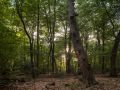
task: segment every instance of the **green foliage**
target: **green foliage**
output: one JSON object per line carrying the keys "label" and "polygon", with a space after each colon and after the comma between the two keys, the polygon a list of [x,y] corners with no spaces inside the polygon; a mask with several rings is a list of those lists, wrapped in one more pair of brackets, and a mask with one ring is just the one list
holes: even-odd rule
{"label": "green foliage", "polygon": [[[109,61],[112,45],[113,47],[114,38],[115,38],[113,34],[118,32],[120,28],[119,22],[120,14],[120,9],[119,4],[120,6],[120,1],[118,0],[76,0],[75,6],[76,8],[76,13],[78,13],[77,20],[79,30],[80,28],[80,33],[85,49],[87,50],[88,56],[89,61],[95,69],[96,71],[100,71],[101,69],[101,59],[105,54],[105,60],[107,68],[109,68],[110,64],[110,59]],[[68,11],[67,9],[68,5],[67,0],[56,0],[56,5],[53,4],[55,4],[55,0],[18,0],[19,6],[20,4],[19,9],[20,9],[24,19],[27,30],[30,36],[33,40],[34,46],[33,55],[34,53],[34,62],[36,66],[36,62],[37,44],[36,46],[37,40],[37,28],[36,30],[37,25],[38,5],[39,4],[40,9],[39,13],[40,17],[39,38],[40,38],[39,43],[40,51],[39,58],[40,56],[39,63],[39,73],[48,73],[51,68],[51,67],[47,65],[50,63],[49,58],[50,42],[49,44],[50,36],[50,28],[52,29],[54,25],[54,15],[55,13],[56,15],[55,34],[55,38],[54,42],[55,44],[55,48],[54,52],[56,64],[56,71],[58,70],[62,72],[66,71],[65,70],[65,63],[64,59],[65,54],[64,39],[65,39],[64,35],[65,31],[63,25],[67,20],[68,22]],[[0,36],[0,72],[1,74],[5,73],[14,72],[14,71],[19,72],[30,73],[29,69],[31,68],[29,50],[29,42],[24,32],[23,27],[18,16],[16,11],[15,0],[1,0],[0,3]],[[76,60],[73,48],[72,47],[72,52],[71,67],[73,72],[77,72],[77,60]],[[68,42],[68,37],[69,27],[67,24],[68,29],[67,36],[67,40]],[[105,44],[103,47],[103,35],[104,37]],[[118,54],[117,59],[119,63],[120,58]],[[55,6],[56,11],[54,14],[54,8]],[[111,19],[114,25],[114,29],[111,21]],[[100,40],[100,44],[98,40],[98,38]],[[107,7],[104,7],[104,3],[105,5]],[[104,51],[102,50],[103,48],[104,46]]]}
{"label": "green foliage", "polygon": [[1,61],[0,66],[0,73],[6,73],[8,70],[8,72],[12,70],[14,66],[15,61],[16,63],[17,57],[16,57],[18,54],[18,49],[17,51],[18,47],[19,43],[18,44],[19,39],[16,34],[15,31],[8,30],[10,29],[6,27],[1,24],[0,25],[0,37],[1,35],[0,40],[1,43],[0,44],[1,49],[0,47],[0,63]]}

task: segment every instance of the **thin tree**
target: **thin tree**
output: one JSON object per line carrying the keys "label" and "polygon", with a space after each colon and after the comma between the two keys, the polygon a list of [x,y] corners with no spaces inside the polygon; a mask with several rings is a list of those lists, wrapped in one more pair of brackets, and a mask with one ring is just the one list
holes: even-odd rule
{"label": "thin tree", "polygon": [[23,26],[24,31],[28,38],[30,47],[30,56],[31,66],[32,70],[31,68],[32,76],[34,79],[35,77],[35,73],[34,66],[33,53],[33,39],[29,34],[27,30],[27,28],[25,22],[23,18],[22,11],[21,6],[22,8],[22,4],[20,7],[20,1],[19,0],[15,0],[17,13]]}
{"label": "thin tree", "polygon": [[64,42],[64,47],[65,51],[66,65],[66,73],[71,73],[71,62],[70,64],[71,58],[71,36],[70,31],[68,34],[68,22],[66,20],[64,24],[63,22],[64,31],[65,29]]}
{"label": "thin tree", "polygon": [[39,47],[40,47],[39,44],[39,33],[40,21],[40,9],[39,2],[41,1],[38,0],[37,11],[37,52],[36,56],[37,62],[36,61],[37,67],[37,72],[39,68],[39,55],[40,53],[39,50],[40,52]]}

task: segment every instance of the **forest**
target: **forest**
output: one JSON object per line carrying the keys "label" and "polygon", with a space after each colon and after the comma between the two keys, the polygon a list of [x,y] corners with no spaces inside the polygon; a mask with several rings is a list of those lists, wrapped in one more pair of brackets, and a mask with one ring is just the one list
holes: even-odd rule
{"label": "forest", "polygon": [[120,28],[120,0],[0,0],[0,90],[120,90]]}

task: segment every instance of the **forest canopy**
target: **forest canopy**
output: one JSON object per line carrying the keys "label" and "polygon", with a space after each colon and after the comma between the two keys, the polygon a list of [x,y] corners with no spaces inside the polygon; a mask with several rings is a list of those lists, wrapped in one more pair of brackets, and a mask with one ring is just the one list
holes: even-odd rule
{"label": "forest canopy", "polygon": [[[42,74],[74,74],[76,75],[83,74],[83,78],[90,79],[94,81],[93,73],[97,73],[108,74],[111,76],[117,76],[120,71],[120,45],[119,47],[120,39],[120,0],[0,0],[0,78],[10,78],[17,75],[30,75],[34,78]],[[92,81],[88,83],[93,83]]]}

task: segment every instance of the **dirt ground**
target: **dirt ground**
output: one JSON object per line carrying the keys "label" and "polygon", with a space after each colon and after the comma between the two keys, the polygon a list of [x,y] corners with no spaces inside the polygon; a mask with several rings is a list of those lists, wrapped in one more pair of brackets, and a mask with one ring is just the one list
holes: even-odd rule
{"label": "dirt ground", "polygon": [[115,78],[105,77],[97,76],[96,79],[99,83],[93,86],[86,88],[85,85],[84,85],[79,81],[78,80],[76,77],[77,76],[68,76],[60,78],[48,77],[44,77],[37,79],[34,81],[33,81],[22,83],[21,84],[16,82],[17,83],[12,86],[11,85],[4,87],[6,86],[0,86],[0,90],[120,90],[120,78]]}

